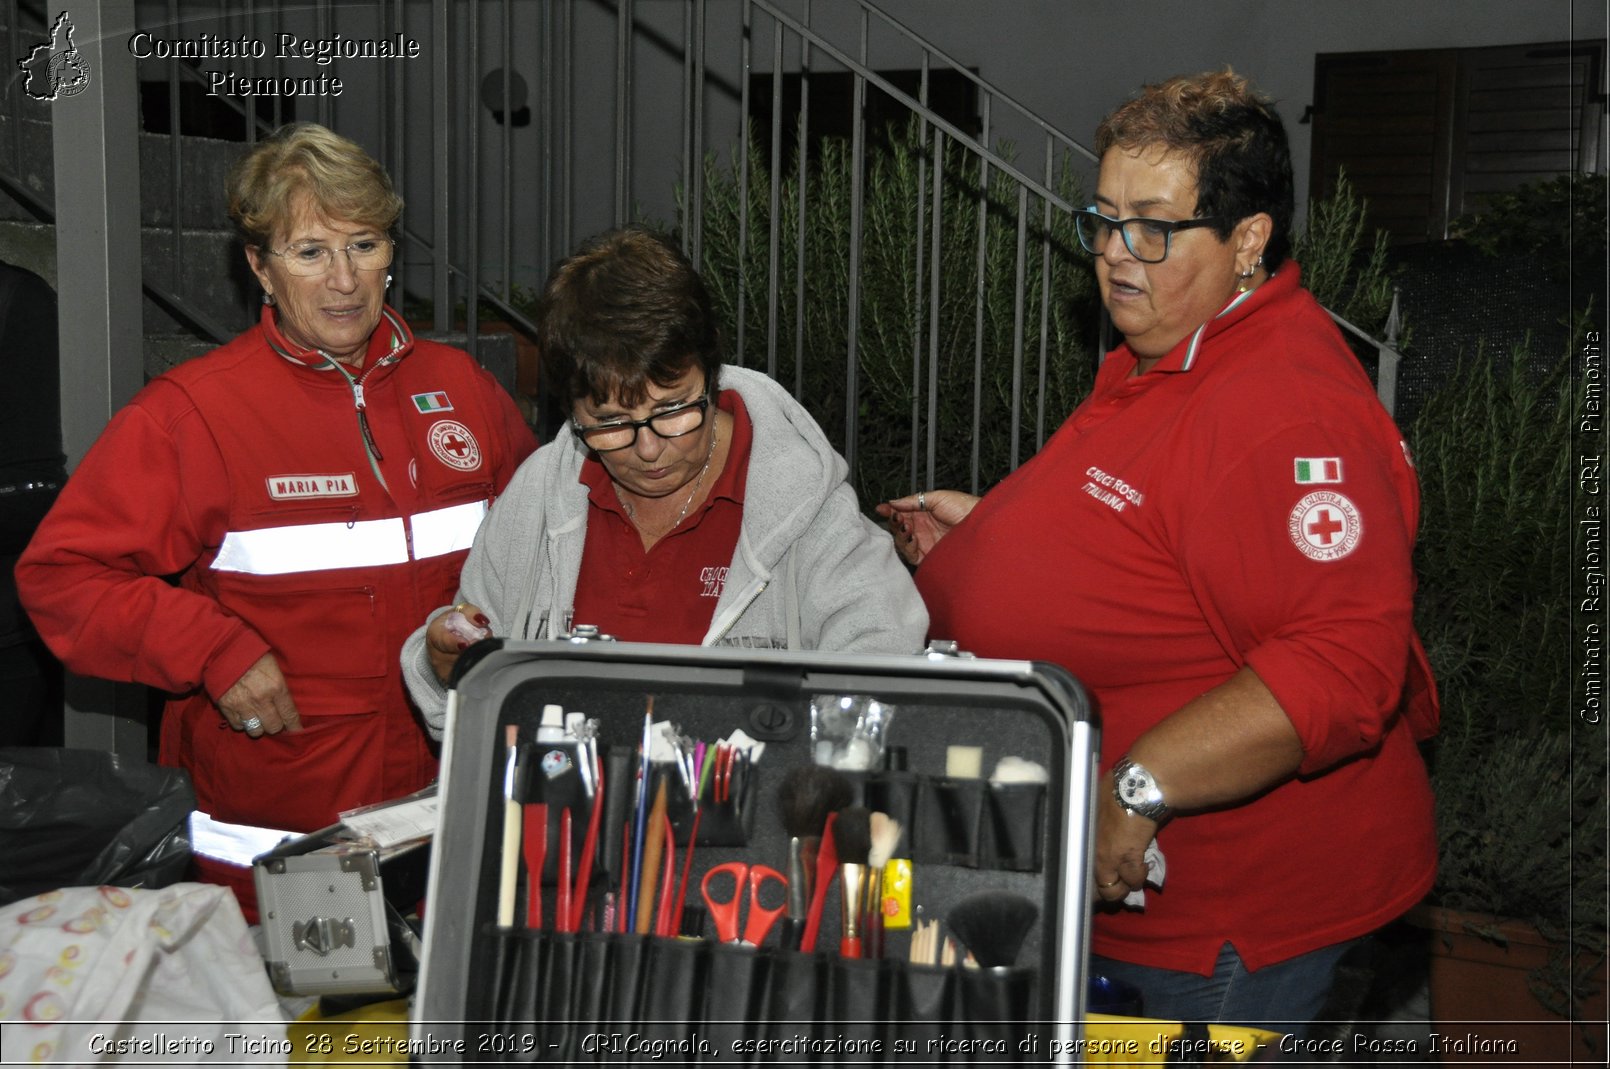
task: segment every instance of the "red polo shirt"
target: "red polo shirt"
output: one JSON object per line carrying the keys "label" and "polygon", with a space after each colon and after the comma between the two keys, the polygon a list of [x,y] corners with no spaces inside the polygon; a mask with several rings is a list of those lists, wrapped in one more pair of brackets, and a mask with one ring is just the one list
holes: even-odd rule
{"label": "red polo shirt", "polygon": [[595,455],[585,459],[579,480],[589,488],[589,516],[575,599],[575,623],[598,625],[602,631],[624,641],[699,644],[709,629],[739,537],[753,428],[741,399],[735,391],[719,391],[716,406],[733,417],[733,442],[725,465],[705,501],[648,551],[614,491],[610,475]]}
{"label": "red polo shirt", "polygon": [[[1370,931],[1414,905],[1431,883],[1436,853],[1430,791],[1409,723],[1394,715],[1404,683],[1424,662],[1412,628],[1412,546],[1418,511],[1417,483],[1400,436],[1326,314],[1300,286],[1293,263],[1137,378],[1135,356],[1122,348],[1107,357],[1090,396],[1035,456],[1000,483],[930,554],[916,574],[936,638],[953,638],[980,656],[1044,659],[1065,665],[1089,687],[1102,717],[1102,767],[1109,767],[1145,730],[1248,665],[1272,691],[1303,741],[1302,774],[1241,805],[1178,816],[1158,833],[1168,873],[1163,891],[1148,890],[1145,911],[1097,912],[1092,950],[1129,962],[1208,974],[1225,939],[1253,969]],[[1419,729],[1435,723],[1421,702]]]}

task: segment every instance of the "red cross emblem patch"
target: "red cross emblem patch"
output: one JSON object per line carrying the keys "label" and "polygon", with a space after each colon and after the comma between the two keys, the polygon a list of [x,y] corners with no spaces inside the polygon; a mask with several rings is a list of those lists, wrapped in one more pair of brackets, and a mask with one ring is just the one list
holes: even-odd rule
{"label": "red cross emblem patch", "polygon": [[481,451],[473,435],[463,424],[452,420],[441,420],[431,425],[428,434],[428,444],[434,455],[449,467],[464,471],[471,471],[480,467],[482,462]]}
{"label": "red cross emblem patch", "polygon": [[1362,521],[1358,509],[1346,496],[1332,491],[1316,491],[1305,496],[1295,504],[1288,517],[1288,532],[1295,547],[1306,556],[1318,561],[1331,561],[1345,557],[1355,550],[1362,536]]}

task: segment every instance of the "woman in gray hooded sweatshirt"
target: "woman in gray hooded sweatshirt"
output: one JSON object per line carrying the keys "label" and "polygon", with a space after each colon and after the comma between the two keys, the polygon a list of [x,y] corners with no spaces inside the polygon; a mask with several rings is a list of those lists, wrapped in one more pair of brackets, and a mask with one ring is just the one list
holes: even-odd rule
{"label": "woman in gray hooded sweatshirt", "polygon": [[457,605],[440,607],[408,640],[401,655],[406,680],[434,733],[442,731],[446,680],[459,654],[475,637],[554,638],[573,624],[592,624],[624,641],[891,653],[917,652],[924,642],[928,614],[887,533],[864,516],[846,479],[847,467],[810,415],[778,383],[758,372],[720,364],[717,331],[707,291],[697,272],[673,243],[644,228],[626,228],[591,238],[556,268],[547,283],[538,312],[543,369],[572,416],[565,430],[526,461],[481,526],[462,572]]}

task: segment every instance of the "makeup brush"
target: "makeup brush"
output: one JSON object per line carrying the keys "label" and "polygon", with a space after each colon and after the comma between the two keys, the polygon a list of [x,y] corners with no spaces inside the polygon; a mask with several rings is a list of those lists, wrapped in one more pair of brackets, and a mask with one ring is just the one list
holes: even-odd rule
{"label": "makeup brush", "polygon": [[570,932],[571,898],[574,887],[572,880],[573,874],[573,816],[569,806],[560,810],[557,885],[555,905],[555,929],[560,932]]}
{"label": "makeup brush", "polygon": [[799,950],[812,954],[815,950],[828,889],[833,880],[838,864],[835,843],[835,828],[838,812],[828,813],[816,854],[814,882]]}
{"label": "makeup brush", "polygon": [[641,872],[634,926],[637,934],[646,935],[654,931],[658,913],[656,893],[662,876],[661,867],[666,844],[665,828],[668,822],[668,788],[666,776],[660,774],[647,820],[648,824],[641,860]]}
{"label": "makeup brush", "polygon": [[705,760],[705,745],[701,741],[696,749],[694,783],[691,802],[693,809],[693,817],[688,836],[683,868],[673,910],[673,935],[681,932],[685,910],[686,894],[697,841],[702,810],[701,798],[710,779],[714,762]]}
{"label": "makeup brush", "polygon": [[787,874],[789,880],[785,924],[781,946],[798,948],[815,885],[816,857],[823,829],[829,815],[849,804],[853,797],[853,786],[845,776],[831,769],[815,765],[807,765],[791,769],[779,785],[775,796],[778,817],[790,840]]}
{"label": "makeup brush", "polygon": [[597,756],[595,740],[590,740],[582,747],[583,757],[591,766],[594,785],[594,792],[580,859],[572,901],[572,912],[569,921],[569,931],[580,931],[585,909],[603,811],[605,789],[603,767]]}
{"label": "makeup brush", "polygon": [[642,861],[648,827],[648,815],[651,802],[652,776],[651,754],[653,731],[653,695],[649,695],[647,699],[639,757],[639,769],[636,798],[633,848],[630,854],[630,873],[625,891],[626,921],[623,929],[636,932],[639,906],[639,897],[643,875]]}
{"label": "makeup brush", "polygon": [[953,906],[946,918],[950,931],[984,968],[1013,965],[1028,934],[1038,918],[1040,910],[1035,902],[1019,894],[1001,891],[986,891],[971,895]]}
{"label": "makeup brush", "polygon": [[868,872],[862,906],[864,936],[869,957],[878,958],[883,957],[883,936],[884,928],[882,883],[884,870],[900,840],[901,824],[886,813],[872,812],[870,819],[870,847],[868,855]]}
{"label": "makeup brush", "polygon": [[517,725],[505,725],[505,758],[503,792],[504,814],[499,886],[497,905],[497,924],[502,927],[512,927],[514,923],[518,866],[522,851],[522,809],[523,765]]}
{"label": "makeup brush", "polygon": [[526,921],[527,927],[534,930],[541,929],[543,923],[542,888],[548,848],[548,806],[544,803],[528,803],[523,806],[522,853],[527,869],[527,902]]}
{"label": "makeup brush", "polygon": [[862,912],[868,876],[868,856],[871,844],[870,811],[862,806],[849,806],[839,812],[835,827],[835,844],[838,858],[841,895],[841,932],[840,955],[846,958],[859,958],[863,956]]}

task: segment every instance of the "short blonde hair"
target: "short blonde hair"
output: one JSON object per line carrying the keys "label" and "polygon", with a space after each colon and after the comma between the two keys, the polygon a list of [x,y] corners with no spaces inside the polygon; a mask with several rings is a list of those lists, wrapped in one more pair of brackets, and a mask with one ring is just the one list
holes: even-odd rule
{"label": "short blonde hair", "polygon": [[384,169],[356,143],[312,122],[284,125],[236,163],[227,179],[229,214],[245,244],[267,249],[276,236],[288,231],[293,203],[298,194],[306,193],[320,212],[331,219],[369,226],[381,231],[390,231],[404,207]]}

